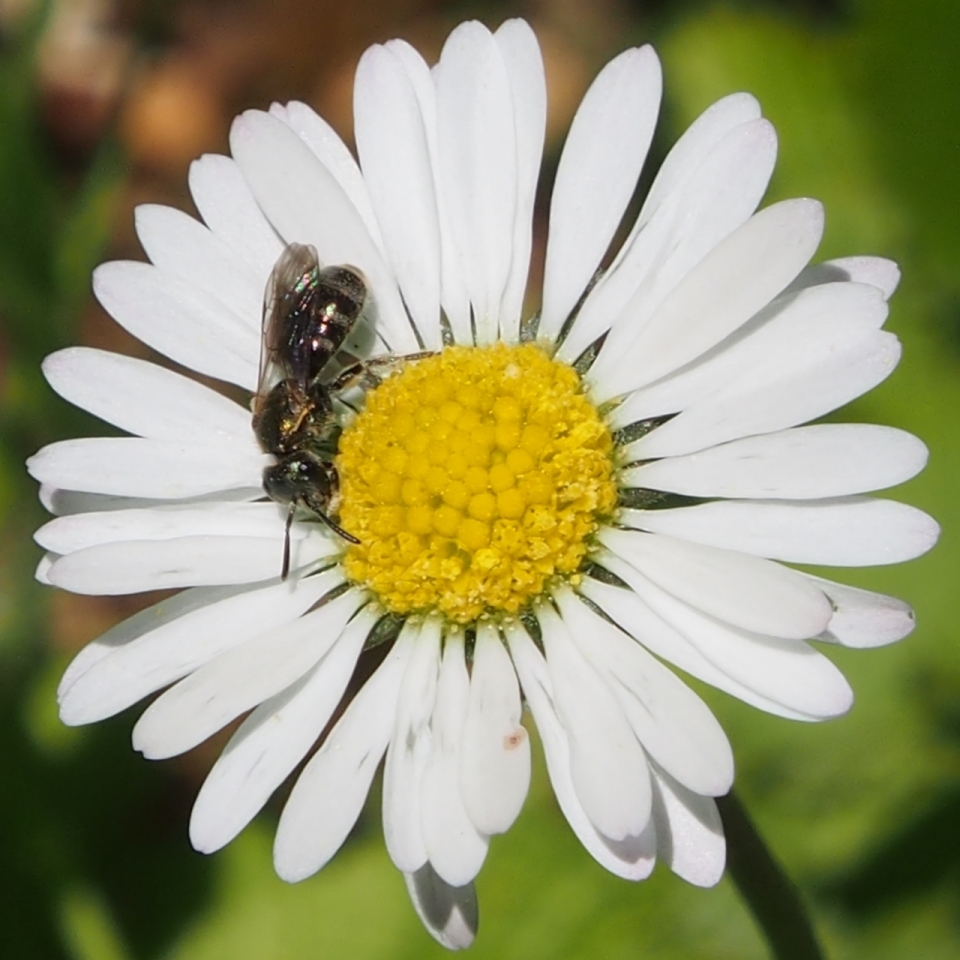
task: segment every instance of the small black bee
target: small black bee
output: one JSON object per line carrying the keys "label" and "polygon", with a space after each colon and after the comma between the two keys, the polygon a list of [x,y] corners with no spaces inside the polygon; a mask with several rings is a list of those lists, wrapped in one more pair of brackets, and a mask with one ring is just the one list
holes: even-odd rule
{"label": "small black bee", "polygon": [[355,268],[347,265],[321,266],[315,248],[291,242],[283,251],[269,278],[265,294],[258,389],[253,405],[253,428],[261,448],[277,460],[263,471],[263,486],[268,497],[289,507],[286,523],[281,579],[287,579],[290,562],[290,528],[298,506],[310,512],[346,541],[357,545],[360,541],[332,520],[339,507],[339,478],[334,462],[341,429],[332,401],[337,394],[359,383],[377,384],[376,368],[430,355],[425,353],[399,357],[377,358],[349,366],[330,382],[320,382],[368,305],[369,296],[363,275]]}
{"label": "small black bee", "polygon": [[276,463],[264,469],[263,484],[268,497],[288,507],[281,578],[288,577],[290,558],[290,527],[298,506],[308,510],[342,538],[352,543],[360,542],[333,521],[339,502],[339,479],[334,463],[340,431],[331,395],[348,384],[321,384],[321,376],[360,318],[368,298],[365,280],[357,270],[348,266],[321,267],[314,247],[294,243],[287,245],[272,272],[265,295],[258,391],[253,404],[253,427],[262,450],[276,457]]}

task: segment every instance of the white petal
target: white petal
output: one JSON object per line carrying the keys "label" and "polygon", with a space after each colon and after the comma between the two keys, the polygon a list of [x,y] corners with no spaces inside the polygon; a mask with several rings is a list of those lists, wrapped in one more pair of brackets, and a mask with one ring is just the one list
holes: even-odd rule
{"label": "white petal", "polygon": [[805,268],[787,291],[815,285],[840,281],[850,281],[871,285],[881,290],[884,299],[890,299],[899,284],[901,273],[898,266],[894,261],[884,258],[868,256],[855,256],[825,261]]}
{"label": "white petal", "polygon": [[44,555],[39,562],[35,571],[35,578],[40,583],[48,586],[52,586],[49,580],[48,573],[54,559],[49,555]]}
{"label": "white petal", "polygon": [[[823,593],[798,573],[776,564],[724,550],[708,548],[668,536],[652,536],[626,530],[603,529],[598,540],[659,586],[681,600],[714,617],[747,630],[786,638],[803,639],[815,636],[825,629],[832,612],[829,602]],[[622,520],[632,526],[645,525],[647,517],[660,511],[625,511]]]}
{"label": "white petal", "polygon": [[257,386],[260,333],[206,292],[150,264],[127,261],[116,261],[98,266],[93,275],[93,289],[98,300],[116,321],[139,340],[178,363],[193,370],[253,391]]}
{"label": "white petal", "polygon": [[[36,541],[47,550],[63,555],[92,546],[108,543],[141,540],[162,540],[193,536],[283,537],[286,511],[275,503],[211,503],[172,504],[140,509],[124,509],[72,515],[57,518],[40,528],[35,535]],[[292,539],[303,539],[310,529],[304,524],[295,524],[290,531]]]}
{"label": "white petal", "polygon": [[635,189],[654,132],[662,90],[662,76],[658,58],[650,46],[625,51],[606,65],[589,88],[574,117],[559,163],[551,203],[542,310],[539,330],[540,336],[555,338],[603,259]]}
{"label": "white petal", "polygon": [[439,156],[436,92],[433,75],[420,54],[404,41],[392,40],[385,45],[402,64],[417,96],[422,116],[437,198],[441,246],[441,302],[455,341],[459,343],[472,342],[469,295],[451,224],[451,212],[444,198]]}
{"label": "white petal", "polygon": [[621,473],[621,484],[700,497],[814,499],[860,493],[897,485],[918,474],[926,464],[928,453],[925,444],[907,432],[888,427],[862,424],[822,424],[742,439],[684,456],[659,460]]}
{"label": "white petal", "polygon": [[150,260],[159,268],[217,299],[241,321],[259,332],[264,291],[264,286],[227,244],[202,224],[182,211],[158,204],[141,204],[135,210],[135,227],[142,246]]}
{"label": "white petal", "polygon": [[[607,271],[585,299],[573,329],[557,353],[571,363],[595,339],[615,322],[633,297],[642,298],[634,305],[643,312],[644,320],[681,277],[676,267],[693,264],[689,256],[678,257],[665,277],[664,266],[678,240],[670,240],[676,227],[696,242],[707,240],[706,250],[747,218],[759,203],[775,158],[776,139],[769,125],[760,124],[760,106],[750,94],[736,93],[716,102],[700,115],[671,149],[656,176],[628,238]],[[697,232],[697,217],[711,216],[715,210],[726,213],[713,222],[727,222],[728,230]],[[752,129],[743,143],[736,133],[748,125]],[[726,142],[727,150],[719,149]]]}
{"label": "white petal", "polygon": [[[852,691],[840,671],[825,657],[803,641],[764,636],[727,625],[698,611],[662,590],[649,579],[622,564],[610,566],[658,615],[682,634],[709,660],[722,671],[762,696],[812,720],[827,718],[844,714],[852,705]],[[610,560],[603,560],[606,567]]]}
{"label": "white petal", "polygon": [[241,591],[237,587],[221,588],[197,588],[185,590],[148,607],[118,624],[82,648],[70,663],[62,677],[57,690],[58,700],[62,700],[67,690],[78,678],[116,650],[136,640],[140,637],[191,612],[216,603]]}
{"label": "white petal", "polygon": [[896,598],[810,576],[827,595],[836,609],[826,632],[817,639],[833,642],[852,648],[867,648],[885,645],[899,640],[911,633],[915,626],[915,616],[909,605]]}
{"label": "white petal", "polygon": [[163,759],[190,750],[241,714],[284,690],[311,670],[338,640],[346,623],[363,601],[360,593],[354,589],[292,623],[268,630],[212,659],[152,702],[133,730],[133,746],[149,759]]}
{"label": "white petal", "polygon": [[358,212],[371,236],[382,250],[382,243],[379,227],[361,170],[350,151],[333,128],[308,105],[298,101],[292,101],[283,106],[273,104],[269,112],[280,119],[295,132],[310,149],[340,186]]}
{"label": "white petal", "polygon": [[209,442],[238,442],[254,446],[250,411],[198,382],[150,362],[100,350],[82,347],[72,347],[54,353],[45,358],[42,365],[44,375],[54,390],[67,401],[132,434],[158,440]]}
{"label": "white petal", "polygon": [[518,681],[509,656],[495,627],[485,621],[478,625],[461,751],[460,782],[464,803],[471,819],[481,833],[491,835],[505,832],[518,816],[528,790],[531,776],[530,738],[521,723],[522,708]]}
{"label": "white petal", "polygon": [[421,805],[423,838],[429,861],[440,878],[453,887],[462,887],[475,878],[486,856],[487,839],[479,833],[467,814],[460,786],[460,765],[462,736],[470,684],[466,666],[462,631],[455,627],[447,630],[436,693],[436,703],[431,722],[432,748],[423,773]]}
{"label": "white petal", "polygon": [[262,292],[265,288],[270,272],[283,250],[283,244],[257,204],[238,166],[232,158],[214,154],[207,154],[192,162],[189,173],[190,190],[199,213],[212,232],[232,248],[233,253],[243,259],[251,271],[250,280]]}
{"label": "white petal", "polygon": [[532,244],[532,221],[545,132],[547,97],[542,56],[535,35],[529,25],[521,19],[512,19],[503,23],[494,35],[507,69],[512,97],[517,150],[517,195],[514,224],[512,265],[500,309],[500,338],[508,342],[519,341],[520,322],[529,269]]}
{"label": "white petal", "polygon": [[758,118],[735,127],[709,152],[678,195],[678,214],[673,246],[657,272],[655,289],[670,290],[706,255],[747,221],[756,210],[765,192],[775,165],[777,150],[776,132],[768,120]]}
{"label": "white petal", "polygon": [[[127,503],[127,498],[102,497],[95,494],[88,494],[62,490],[53,485],[42,483],[39,484],[38,499],[46,511],[57,516],[62,516],[96,510],[96,505],[103,501]],[[86,505],[90,500],[90,506]]]}
{"label": "white petal", "polygon": [[225,846],[253,819],[276,789],[302,759],[322,732],[340,701],[356,665],[357,659],[376,617],[362,611],[346,628],[333,647],[313,669],[300,680],[257,707],[235,732],[205,780],[194,805],[190,821],[190,839],[195,849],[208,854]]}
{"label": "white petal", "polygon": [[667,295],[702,258],[753,214],[766,188],[774,166],[777,141],[772,125],[758,118],[733,129],[707,155],[680,192],[671,195],[630,238],[607,273],[590,292],[579,313],[573,330],[558,352],[561,358],[573,361],[595,338],[611,326],[626,325],[623,342],[627,342],[646,322]]}
{"label": "white petal", "polygon": [[733,782],[733,757],[729,743],[719,724],[702,700],[673,673],[644,651],[642,647],[608,621],[595,614],[567,589],[553,593],[565,622],[581,653],[609,684],[642,746],[648,755],[692,791],[713,796],[725,794]]}
{"label": "white petal", "polygon": [[203,444],[131,438],[96,437],[56,442],[43,448],[27,462],[29,471],[35,479],[58,487],[95,493],[163,499],[177,499],[260,484],[263,469],[270,461],[253,446],[234,444]]}
{"label": "white petal", "polygon": [[428,932],[443,946],[450,950],[466,949],[473,943],[478,927],[478,904],[474,885],[470,883],[462,887],[449,886],[428,863],[413,873],[404,873],[404,878],[413,906]]}
{"label": "white petal", "polygon": [[58,693],[61,720],[69,726],[93,722],[112,716],[151,693],[183,677],[220,654],[262,632],[293,621],[343,578],[333,572],[297,581],[293,579],[257,589],[230,587],[192,589],[155,605],[108,632],[78,656],[65,675]]}
{"label": "white petal", "polygon": [[[623,630],[656,655],[694,677],[771,714],[801,721],[811,719],[808,715],[792,709],[753,690],[725,672],[705,657],[696,646],[658,615],[629,587],[614,586],[587,576],[578,588],[579,592],[594,603]],[[608,553],[603,559],[604,566],[623,580],[636,576],[636,571],[622,560]]]}
{"label": "white petal", "polygon": [[440,242],[435,190],[420,103],[402,64],[388,47],[372,46],[364,53],[357,68],[354,91],[355,136],[363,171],[380,226],[388,259],[397,277],[407,305],[427,348],[438,349],[441,344],[440,315]]}
{"label": "white petal", "polygon": [[383,814],[385,843],[392,861],[404,873],[416,872],[428,860],[423,835],[421,797],[423,772],[432,749],[430,721],[434,707],[440,656],[440,621],[429,617],[421,626],[408,619],[400,638],[407,632],[415,633],[415,649],[408,662],[398,698],[396,719],[384,769],[383,788]]}
{"label": "white petal", "polygon": [[656,843],[655,832],[651,821],[638,837],[629,837],[618,843],[601,834],[588,817],[577,795],[572,778],[569,741],[555,708],[547,664],[520,623],[512,622],[504,625],[510,652],[542,741],[550,779],[559,804],[571,827],[586,849],[605,869],[624,879],[641,880],[649,876],[655,863]]}
{"label": "white petal", "polygon": [[355,206],[334,177],[292,130],[276,118],[258,111],[247,111],[234,121],[231,131],[231,150],[261,207],[284,239],[314,245],[323,263],[356,265],[365,275],[376,302],[378,323],[391,346],[398,353],[414,352],[418,346],[393,277]]}
{"label": "white petal", "polygon": [[877,332],[833,353],[828,342],[817,345],[820,357],[813,357],[809,351],[769,358],[770,362],[752,383],[736,383],[691,407],[628,448],[627,455],[641,459],[682,454],[748,435],[778,431],[820,417],[872,389],[892,373],[900,359],[901,345],[891,333]]}
{"label": "white petal", "polygon": [[585,812],[600,833],[616,841],[640,835],[649,822],[651,797],[649,775],[646,758],[610,686],[587,662],[571,639],[564,623],[546,607],[539,607],[536,613],[543,632],[544,646],[556,707],[569,741],[571,774],[576,792]]}
{"label": "white petal", "polygon": [[618,262],[603,274],[589,290],[567,334],[557,349],[557,357],[573,365],[587,349],[618,320],[622,318],[628,305],[635,301],[644,302],[649,282],[655,282],[650,271],[657,266],[657,258],[666,253],[675,221],[675,206],[660,210],[630,244],[621,248]]}
{"label": "white petal", "polygon": [[289,882],[297,882],[320,870],[334,855],[346,839],[358,817],[372,780],[393,731],[400,684],[409,658],[415,647],[416,631],[408,631],[400,636],[381,665],[362,687],[297,780],[280,817],[274,845],[274,865],[279,876]]}
{"label": "white petal", "polygon": [[[662,303],[626,347],[620,338],[608,338],[589,376],[598,403],[656,381],[698,357],[741,326],[779,294],[811,258],[821,238],[823,227],[823,208],[817,201],[791,199],[763,209],[721,242],[692,269]],[[624,318],[623,328],[629,330],[629,318]]]}
{"label": "white petal", "polygon": [[[50,484],[41,484],[39,499],[46,510],[57,516],[68,516],[85,513],[107,513],[128,510],[154,509],[161,505],[151,498],[123,497],[66,490]],[[206,494],[191,498],[181,498],[177,500],[176,506],[218,503],[229,504],[247,503],[262,499],[264,495],[262,484]]]}
{"label": "white petal", "polygon": [[[283,534],[279,531],[276,538],[229,536],[197,536],[163,540],[124,541],[85,548],[56,560],[49,571],[50,583],[73,592],[88,595],[123,595],[161,589],[261,582],[277,577],[282,565]],[[342,549],[325,534],[291,541],[290,568],[297,570],[338,553]]]}
{"label": "white petal", "polygon": [[879,291],[865,284],[830,283],[780,296],[729,339],[681,371],[630,395],[614,412],[611,421],[616,427],[648,417],[678,412],[707,400],[710,406],[722,400],[770,388],[794,377],[805,383],[821,367],[830,365],[834,358],[866,342],[882,325],[889,311]]}
{"label": "white petal", "polygon": [[669,198],[683,192],[689,180],[705,159],[730,132],[742,125],[758,119],[761,114],[759,103],[752,95],[745,93],[735,93],[725,97],[709,106],[687,129],[670,150],[655,178],[638,217],[638,227],[646,224],[661,205]]}
{"label": "white petal", "polygon": [[471,299],[478,343],[489,343],[497,338],[499,307],[510,275],[517,195],[517,146],[508,73],[499,49],[488,29],[475,21],[461,24],[448,36],[435,71],[440,175],[443,187],[443,200],[449,207],[451,231]]}
{"label": "white petal", "polygon": [[939,525],[919,509],[895,501],[865,497],[849,497],[835,500],[811,501],[721,501],[681,508],[652,511],[629,511],[631,524],[653,531],[727,549],[790,562],[842,566],[862,566],[898,563],[921,555],[933,546],[939,535]]}
{"label": "white petal", "polygon": [[653,814],[657,830],[658,854],[679,877],[699,887],[712,887],[721,879],[725,864],[726,850],[723,826],[714,800],[691,791],[654,767],[652,771],[654,787],[654,799]]}

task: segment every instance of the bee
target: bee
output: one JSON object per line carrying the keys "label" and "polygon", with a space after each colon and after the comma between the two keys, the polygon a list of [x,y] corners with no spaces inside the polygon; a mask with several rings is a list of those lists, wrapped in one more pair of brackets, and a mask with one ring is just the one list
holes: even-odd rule
{"label": "bee", "polygon": [[298,507],[310,513],[345,540],[356,545],[361,541],[335,523],[340,497],[339,476],[334,462],[341,430],[333,399],[340,393],[360,383],[374,384],[380,381],[376,369],[431,355],[425,352],[401,357],[381,357],[352,364],[329,382],[325,378],[334,359],[368,307],[370,299],[365,280],[359,270],[349,265],[321,266],[315,247],[292,243],[284,249],[268,280],[264,301],[260,366],[257,391],[253,404],[253,428],[262,451],[274,456],[276,462],[263,470],[263,490],[273,500],[288,507],[285,530],[281,580],[287,579],[290,562],[290,529]]}
{"label": "bee", "polygon": [[341,429],[334,411],[333,394],[343,386],[324,384],[321,378],[362,315],[368,300],[367,286],[360,272],[351,266],[321,266],[314,247],[292,243],[285,248],[271,274],[265,293],[258,388],[253,405],[253,430],[262,449],[277,461],[263,470],[263,486],[267,495],[278,503],[288,505],[281,577],[287,579],[290,561],[290,528],[297,509],[304,508],[347,542],[360,543],[333,520],[339,504],[339,478],[333,462]]}

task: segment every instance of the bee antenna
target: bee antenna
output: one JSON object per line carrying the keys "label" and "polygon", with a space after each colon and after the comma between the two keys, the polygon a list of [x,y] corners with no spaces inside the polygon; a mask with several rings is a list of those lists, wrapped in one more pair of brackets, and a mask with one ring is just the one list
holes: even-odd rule
{"label": "bee antenna", "polygon": [[292,501],[288,512],[285,527],[285,533],[281,577],[281,581],[285,581],[288,577],[290,566],[290,531],[296,507],[296,503]]}
{"label": "bee antenna", "polygon": [[323,513],[317,513],[320,518],[331,530],[342,538],[356,545],[360,545],[361,541],[344,530]]}

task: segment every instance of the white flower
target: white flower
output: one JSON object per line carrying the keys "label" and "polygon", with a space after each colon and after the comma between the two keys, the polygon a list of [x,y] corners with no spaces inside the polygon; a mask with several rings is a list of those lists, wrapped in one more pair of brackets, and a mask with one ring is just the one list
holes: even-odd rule
{"label": "white flower", "polygon": [[[312,243],[325,263],[358,265],[376,301],[380,352],[443,351],[387,380],[382,392],[413,372],[456,356],[449,344],[507,344],[502,379],[488,385],[507,423],[485,419],[480,487],[462,494],[444,428],[435,431],[441,482],[432,501],[395,493],[407,475],[399,465],[387,503],[409,545],[438,544],[481,580],[515,592],[500,606],[465,586],[449,587],[464,615],[403,608],[408,582],[392,573],[396,550],[375,564],[356,495],[345,493],[343,512],[364,528],[363,566],[351,567],[346,543],[309,518],[293,523],[291,578],[278,577],[286,508],[263,498],[264,466],[247,408],[179,373],[140,360],[79,347],[49,356],[43,370],[58,394],[134,436],[55,442],[29,461],[54,519],[40,530],[41,580],[83,594],[189,588],[112,629],[77,655],[60,684],[61,717],[70,725],[101,720],[162,689],[134,728],[134,746],[152,759],[185,751],[250,710],[200,790],[189,829],[196,848],[210,853],[233,839],[310,750],[335,713],[375,625],[383,657],[298,778],[281,817],[274,850],[277,873],[296,881],[323,867],[350,833],[383,755],[385,841],[430,932],[450,948],[469,945],[477,923],[473,885],[492,835],[507,830],[521,809],[530,776],[529,742],[521,725],[522,695],[538,726],[558,803],[586,849],[607,869],[632,880],[648,876],[658,855],[684,879],[713,885],[724,869],[724,838],[714,802],[733,782],[733,753],[715,718],[664,662],[768,712],[809,722],[845,713],[853,697],[841,673],[808,640],[862,648],[896,641],[912,630],[912,612],[900,601],[818,578],[776,562],[845,566],[902,562],[931,548],[938,530],[930,518],[903,503],[862,496],[913,477],[927,460],[924,445],[902,431],[875,425],[805,424],[879,384],[897,365],[899,343],[881,328],[899,273],[892,262],[867,256],[808,266],[822,235],[823,211],[814,200],[788,200],[755,213],[775,163],[776,135],[749,94],[730,95],[703,113],[668,155],[623,246],[598,275],[634,190],[654,132],[661,92],[660,64],[650,47],[625,51],[600,72],[576,115],[556,174],[539,326],[521,325],[547,98],[539,49],[528,25],[511,20],[493,34],[474,22],[456,28],[432,72],[409,46],[396,40],[363,55],[354,88],[359,165],[324,121],[298,102],[240,116],[231,130],[232,158],[206,155],[192,166],[189,183],[203,223],[169,207],[139,207],[136,228],[151,263],[108,263],[95,272],[95,294],[120,324],[173,362],[251,393],[257,388],[264,286],[287,242]],[[509,376],[542,393],[520,356],[555,372],[579,359],[581,420],[605,474],[588,490],[580,459],[542,497],[523,479],[527,453],[550,441],[510,422]],[[542,522],[562,526],[559,502],[575,503],[591,532],[573,539],[575,567],[560,559],[534,587],[516,586],[522,569],[500,534]],[[440,416],[468,417],[458,385],[423,372],[439,400],[415,422],[427,431]],[[343,484],[361,476],[344,434]],[[362,428],[354,421],[357,449],[380,435]],[[517,345],[531,331],[549,354]],[[602,506],[617,484],[621,507]],[[375,477],[387,459],[369,457]]]}

